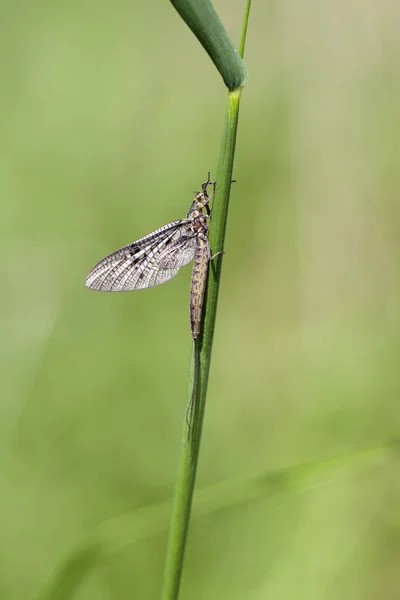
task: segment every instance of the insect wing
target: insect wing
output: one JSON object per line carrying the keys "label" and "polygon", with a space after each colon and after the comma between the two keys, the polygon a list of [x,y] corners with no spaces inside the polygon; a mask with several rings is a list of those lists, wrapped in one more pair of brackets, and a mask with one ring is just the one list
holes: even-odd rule
{"label": "insect wing", "polygon": [[188,236],[184,233],[178,231],[175,235],[177,239],[170,239],[163,248],[157,249],[152,259],[146,265],[134,289],[140,289],[159,285],[174,277],[178,272],[180,268],[192,260],[195,252],[196,242],[192,235]]}
{"label": "insect wing", "polygon": [[106,291],[129,291],[159,285],[175,276],[178,272],[180,267],[189,262],[193,257],[195,249],[195,241],[190,231],[187,227],[187,220],[180,220],[171,223],[119,249],[105,257],[92,268],[86,279],[86,286],[93,290]]}

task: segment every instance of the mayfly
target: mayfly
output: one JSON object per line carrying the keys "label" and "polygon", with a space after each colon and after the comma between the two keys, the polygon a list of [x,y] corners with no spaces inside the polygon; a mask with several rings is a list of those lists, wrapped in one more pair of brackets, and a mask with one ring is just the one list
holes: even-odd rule
{"label": "mayfly", "polygon": [[[97,263],[91,270],[86,279],[86,286],[91,289],[101,291],[132,291],[157,286],[174,277],[182,266],[194,259],[190,295],[190,317],[191,331],[194,342],[194,373],[193,392],[187,415],[189,434],[191,424],[197,385],[198,357],[199,352],[196,341],[200,334],[205,288],[209,262],[212,258],[208,236],[208,220],[211,213],[209,204],[215,190],[216,182],[211,182],[209,172],[207,181],[203,183],[201,191],[196,194],[186,218],[174,221],[111,253]],[[208,186],[212,186],[212,192],[208,196]]]}

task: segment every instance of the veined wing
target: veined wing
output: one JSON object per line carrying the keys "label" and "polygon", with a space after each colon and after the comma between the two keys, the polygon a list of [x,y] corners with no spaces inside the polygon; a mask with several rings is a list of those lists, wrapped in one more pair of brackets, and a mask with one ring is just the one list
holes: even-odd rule
{"label": "veined wing", "polygon": [[92,268],[86,279],[86,286],[93,290],[106,291],[127,291],[157,286],[174,277],[178,273],[179,268],[192,260],[195,251],[196,241],[191,232],[187,227],[188,220],[178,220],[170,223],[136,241],[117,250],[104,258]]}

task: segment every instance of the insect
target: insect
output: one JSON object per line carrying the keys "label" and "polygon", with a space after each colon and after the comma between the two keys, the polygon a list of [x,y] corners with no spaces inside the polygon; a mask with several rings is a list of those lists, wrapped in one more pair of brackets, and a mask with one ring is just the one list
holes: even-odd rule
{"label": "insect", "polygon": [[[200,335],[203,302],[209,262],[212,258],[208,237],[208,220],[211,214],[209,203],[215,191],[216,182],[211,182],[209,172],[207,181],[203,183],[201,191],[196,194],[186,218],[174,221],[121,248],[106,256],[93,267],[86,278],[86,286],[94,290],[111,292],[136,290],[153,287],[162,284],[175,276],[180,268],[194,259],[190,296],[190,321],[193,340]],[[208,186],[212,186],[212,193],[208,195]]]}
{"label": "insect", "polygon": [[[174,277],[182,266],[194,259],[190,293],[190,323],[194,346],[194,366],[192,395],[186,414],[188,428],[187,443],[189,442],[198,385],[199,355],[198,337],[201,331],[202,314],[208,270],[208,265],[212,258],[208,236],[208,220],[211,214],[209,204],[215,190],[216,182],[212,182],[208,173],[207,181],[203,183],[201,191],[196,193],[189,211],[185,219],[174,221],[111,253],[97,263],[87,275],[86,286],[91,289],[101,291],[132,291],[157,286]],[[212,192],[208,196],[208,186],[212,186]]]}

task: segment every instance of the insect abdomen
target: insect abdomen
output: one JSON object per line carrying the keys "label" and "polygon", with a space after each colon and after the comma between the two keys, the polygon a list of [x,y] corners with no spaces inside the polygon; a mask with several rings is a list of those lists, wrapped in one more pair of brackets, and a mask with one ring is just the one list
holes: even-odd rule
{"label": "insect abdomen", "polygon": [[207,240],[198,239],[198,244],[195,251],[193,268],[190,295],[190,317],[192,337],[195,339],[199,336],[201,328],[201,321],[208,267],[209,257],[209,250]]}

